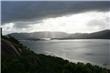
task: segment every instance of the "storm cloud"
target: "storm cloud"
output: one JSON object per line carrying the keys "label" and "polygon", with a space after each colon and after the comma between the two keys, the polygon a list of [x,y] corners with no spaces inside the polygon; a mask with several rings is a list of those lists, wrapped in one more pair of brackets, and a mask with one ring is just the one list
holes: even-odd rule
{"label": "storm cloud", "polygon": [[54,1],[56,2],[50,1],[2,1],[1,10],[2,8],[2,14],[1,21],[2,19],[2,24],[11,22],[22,21],[29,21],[36,20],[36,21],[40,20],[44,18],[55,17],[57,17],[65,15],[78,13],[90,11],[104,11],[102,12],[106,11],[105,12],[110,10],[110,2],[105,1],[101,2],[100,0],[100,2],[96,1],[60,1],[62,2],[58,1]]}
{"label": "storm cloud", "polygon": [[55,32],[57,31],[71,33],[75,33],[79,32],[84,33],[89,33],[101,30],[110,29],[110,1],[2,1],[1,10],[2,15],[1,17],[3,32],[3,34],[8,34],[18,32],[30,32],[47,31],[51,31]]}

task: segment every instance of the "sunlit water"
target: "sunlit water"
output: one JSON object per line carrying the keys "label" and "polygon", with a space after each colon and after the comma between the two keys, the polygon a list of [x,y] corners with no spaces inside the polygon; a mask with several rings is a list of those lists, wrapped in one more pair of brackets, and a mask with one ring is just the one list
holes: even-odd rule
{"label": "sunlit water", "polygon": [[22,40],[21,42],[25,45],[32,49],[34,52],[48,55],[56,56],[60,57],[64,59],[66,59],[73,62],[78,62],[89,63],[97,65],[108,68],[110,69],[110,40],[101,40],[97,39],[99,40],[93,39],[89,40],[83,39],[85,40],[56,40],[40,41],[36,41]]}

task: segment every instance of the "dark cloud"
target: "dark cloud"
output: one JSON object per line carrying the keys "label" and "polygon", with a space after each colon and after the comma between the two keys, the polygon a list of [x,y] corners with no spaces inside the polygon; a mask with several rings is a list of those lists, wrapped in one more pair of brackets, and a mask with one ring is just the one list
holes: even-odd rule
{"label": "dark cloud", "polygon": [[28,21],[24,22],[26,21],[18,21],[14,23],[14,27],[17,28],[27,28],[31,26],[29,25],[34,25],[34,24],[42,22],[43,21],[38,20],[40,21],[30,21],[32,22]]}
{"label": "dark cloud", "polygon": [[16,22],[15,24],[14,22],[14,27],[17,28],[28,28],[30,24],[27,22]]}
{"label": "dark cloud", "polygon": [[89,2],[91,1],[86,2],[88,1],[60,1],[62,2],[57,1],[53,2],[54,1],[5,1],[3,2],[2,0],[2,7],[1,5],[2,11],[2,23],[14,22],[15,21],[23,21],[27,20],[26,21],[34,19],[39,20],[42,18],[49,17],[56,17],[61,15],[70,14],[82,12],[87,11],[106,11],[110,10],[110,2],[108,1],[109,2],[105,1],[101,2],[100,0],[99,2],[97,1],[94,2],[94,1]]}

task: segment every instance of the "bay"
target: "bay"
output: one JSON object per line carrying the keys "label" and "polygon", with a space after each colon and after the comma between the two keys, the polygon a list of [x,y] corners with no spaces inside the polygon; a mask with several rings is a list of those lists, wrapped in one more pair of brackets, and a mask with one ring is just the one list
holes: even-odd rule
{"label": "bay", "polygon": [[28,40],[20,40],[24,45],[30,48],[32,48],[30,49],[37,53],[42,54],[50,55],[60,57],[64,59],[66,59],[72,62],[77,62],[90,63],[96,65],[97,65],[110,69],[110,40],[98,39],[76,39],[72,40],[40,40],[36,41]]}

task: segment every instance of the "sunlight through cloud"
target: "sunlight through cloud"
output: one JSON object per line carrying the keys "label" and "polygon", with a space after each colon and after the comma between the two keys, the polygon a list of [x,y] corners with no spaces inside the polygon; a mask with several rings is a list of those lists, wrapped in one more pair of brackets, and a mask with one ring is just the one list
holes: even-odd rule
{"label": "sunlight through cloud", "polygon": [[[79,33],[77,32],[84,33],[88,33],[97,31],[106,29],[110,29],[109,24],[110,26],[109,22],[110,24],[110,15],[109,17],[110,11],[108,12],[97,12],[93,11],[95,12],[87,12],[76,14],[68,15],[59,17],[49,18],[41,20],[41,22],[37,23],[31,23],[33,24],[29,23],[28,26],[30,27],[25,27],[23,24],[24,28],[20,28],[14,27],[16,24],[16,22],[8,23],[4,25],[3,24],[3,28],[4,34],[15,32],[17,31],[18,32],[28,32],[26,31],[31,32],[45,31],[58,32],[74,33]],[[35,22],[37,21],[33,21],[31,22]],[[25,23],[24,21],[23,23]]]}

